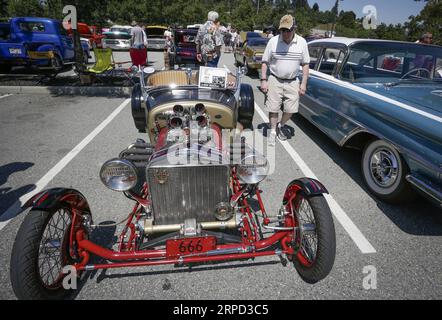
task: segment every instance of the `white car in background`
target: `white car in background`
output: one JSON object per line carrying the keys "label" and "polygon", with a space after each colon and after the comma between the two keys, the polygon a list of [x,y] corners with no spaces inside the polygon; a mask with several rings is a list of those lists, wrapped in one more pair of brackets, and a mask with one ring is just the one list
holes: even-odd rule
{"label": "white car in background", "polygon": [[132,28],[131,26],[127,26],[113,25],[109,30],[109,32],[103,32],[104,37],[103,42],[103,48],[110,48],[113,50],[130,50],[130,41],[131,37],[130,33]]}

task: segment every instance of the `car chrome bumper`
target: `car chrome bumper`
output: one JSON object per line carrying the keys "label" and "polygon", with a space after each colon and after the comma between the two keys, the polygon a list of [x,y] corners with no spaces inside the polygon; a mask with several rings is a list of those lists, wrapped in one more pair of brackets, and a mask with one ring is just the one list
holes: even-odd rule
{"label": "car chrome bumper", "polygon": [[438,188],[422,180],[415,176],[411,176],[410,174],[406,176],[406,180],[413,186],[422,191],[425,195],[438,204],[440,209],[442,209],[442,191]]}

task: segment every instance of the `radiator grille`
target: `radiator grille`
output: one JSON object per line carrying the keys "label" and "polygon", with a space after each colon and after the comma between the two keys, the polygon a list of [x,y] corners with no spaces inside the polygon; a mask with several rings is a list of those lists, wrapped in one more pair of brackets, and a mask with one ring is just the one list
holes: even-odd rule
{"label": "radiator grille", "polygon": [[153,206],[153,211],[155,224],[169,224],[182,223],[185,219],[194,218],[199,222],[210,221],[214,220],[214,211],[217,205],[221,202],[229,202],[229,166],[216,165],[214,166],[188,166],[166,167],[153,167],[147,169],[147,178]]}

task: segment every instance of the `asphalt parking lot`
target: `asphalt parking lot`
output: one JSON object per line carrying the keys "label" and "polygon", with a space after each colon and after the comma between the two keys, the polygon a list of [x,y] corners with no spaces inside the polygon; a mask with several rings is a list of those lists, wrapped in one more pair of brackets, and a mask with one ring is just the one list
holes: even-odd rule
{"label": "asphalt parking lot", "polygon": [[[335,266],[330,275],[324,280],[314,285],[305,284],[291,265],[284,267],[277,257],[261,258],[245,262],[234,262],[213,266],[199,266],[189,269],[170,266],[117,269],[90,273],[87,280],[76,295],[76,299],[175,299],[179,300],[262,299],[442,299],[442,212],[423,199],[404,205],[391,205],[378,200],[368,193],[360,172],[360,153],[341,149],[299,115],[288,123],[295,131],[295,136],[284,144],[278,142],[276,146],[276,170],[261,185],[267,212],[276,214],[280,206],[284,190],[290,181],[301,176],[316,176],[330,191],[329,203],[334,215],[337,243]],[[103,162],[118,155],[120,151],[138,138],[148,139],[134,128],[128,99],[109,97],[40,95],[24,94],[0,94],[0,253],[0,299],[15,299],[10,283],[9,268],[12,245],[25,212],[11,219],[29,192],[57,186],[70,187],[81,191],[88,199],[95,222],[122,220],[132,208],[132,202],[103,186],[98,175]],[[254,87],[256,109],[253,127],[262,132],[267,120],[264,110],[264,96],[259,90],[259,77],[253,75],[244,79]],[[94,233],[91,239],[110,247],[119,228]],[[157,70],[163,67],[161,52],[149,53],[149,60]],[[234,70],[232,53],[222,55],[219,66]],[[376,277],[367,288],[366,276],[374,272]],[[127,53],[118,53],[118,58],[124,59]]]}

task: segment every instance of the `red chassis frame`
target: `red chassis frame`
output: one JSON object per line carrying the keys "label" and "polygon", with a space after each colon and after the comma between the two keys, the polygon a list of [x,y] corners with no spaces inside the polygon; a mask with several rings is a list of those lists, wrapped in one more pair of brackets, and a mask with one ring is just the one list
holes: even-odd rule
{"label": "red chassis frame", "polygon": [[[329,192],[319,181],[309,178],[303,178],[292,181],[287,187],[283,198],[284,214],[277,219],[268,217],[261,196],[261,191],[255,186],[252,193],[247,187],[242,187],[236,173],[236,167],[232,167],[230,187],[232,192],[231,202],[238,203],[241,214],[241,222],[238,228],[241,238],[241,243],[230,243],[219,245],[213,243],[213,237],[199,238],[202,242],[201,247],[210,247],[209,251],[178,254],[172,254],[165,249],[137,250],[137,234],[136,225],[142,217],[142,208],[150,205],[148,194],[148,185],[145,183],[140,194],[129,193],[136,202],[119,237],[119,246],[118,251],[106,249],[88,240],[87,228],[83,224],[83,215],[91,216],[89,206],[84,196],[76,190],[59,188],[44,191],[36,195],[23,206],[35,209],[50,210],[62,204],[69,206],[72,213],[72,221],[69,239],[70,256],[75,259],[74,267],[78,271],[113,268],[159,265],[168,264],[185,265],[198,263],[245,259],[266,256],[278,255],[281,259],[284,253],[290,261],[296,256],[299,262],[306,267],[310,267],[314,262],[307,259],[300,251],[300,234],[297,224],[296,212],[299,201],[294,200],[300,192],[304,198]],[[262,220],[261,226],[257,226],[258,221],[247,200],[255,197],[258,202]],[[91,253],[111,262],[102,264],[88,264]],[[157,149],[163,145],[168,130],[162,129],[157,142]],[[262,237],[261,228],[273,229],[275,233],[267,238]],[[279,227],[273,227],[269,225],[276,222],[282,222]],[[281,244],[277,248],[267,249],[277,243]],[[216,141],[219,147],[222,143],[220,139]],[[215,130],[221,130],[217,126],[213,126]]]}
{"label": "red chassis frame", "polygon": [[[242,189],[234,168],[232,174],[233,201],[238,201],[242,215],[239,231],[242,239],[241,243],[236,243],[216,245],[214,250],[193,254],[173,257],[167,256],[166,249],[154,249],[137,251],[135,243],[136,231],[135,225],[141,217],[140,212],[141,208],[149,204],[148,195],[148,187],[145,182],[141,196],[132,195],[136,203],[119,238],[119,251],[106,249],[88,240],[85,229],[79,221],[82,213],[78,208],[70,207],[73,213],[70,238],[71,255],[76,256],[80,262],[73,264],[77,271],[126,267],[131,267],[174,264],[179,265],[230,260],[248,259],[258,257],[286,254],[289,259],[295,254],[296,220],[294,204],[294,200],[298,193],[303,187],[298,184],[293,183],[288,186],[284,196],[285,214],[283,218],[284,230],[276,230],[274,234],[267,238],[261,238],[252,212],[248,204],[247,197],[243,195],[246,189]],[[256,190],[255,195],[260,207],[264,227],[271,223],[271,219],[267,215],[260,194],[262,190]],[[91,254],[98,256],[113,263],[95,264],[87,265]],[[312,265],[299,251],[296,256],[302,264],[306,266]],[[265,249],[279,242],[281,249],[265,250]],[[128,230],[130,234],[127,241],[125,241]],[[72,252],[75,247],[77,252]]]}

